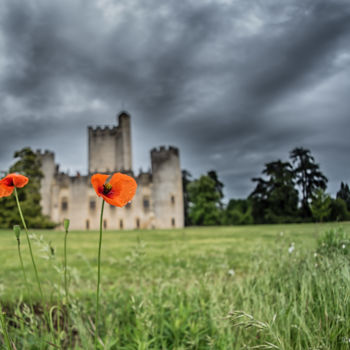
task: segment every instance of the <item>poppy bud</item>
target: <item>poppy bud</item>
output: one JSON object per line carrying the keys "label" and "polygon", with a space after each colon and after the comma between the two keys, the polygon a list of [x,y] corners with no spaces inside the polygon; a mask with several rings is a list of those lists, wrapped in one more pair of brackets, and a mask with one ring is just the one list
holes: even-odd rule
{"label": "poppy bud", "polygon": [[17,239],[18,241],[20,237],[21,230],[19,225],[14,225],[13,228],[15,235]]}
{"label": "poppy bud", "polygon": [[69,219],[64,219],[63,224],[65,231],[68,232],[70,221]]}

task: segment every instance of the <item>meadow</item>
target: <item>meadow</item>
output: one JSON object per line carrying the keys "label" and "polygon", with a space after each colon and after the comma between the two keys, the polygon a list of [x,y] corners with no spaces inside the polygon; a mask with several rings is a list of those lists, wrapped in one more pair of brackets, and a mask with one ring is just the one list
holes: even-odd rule
{"label": "meadow", "polygon": [[[350,341],[350,240],[350,223],[332,224],[304,224],[190,228],[175,230],[106,231],[103,235],[102,255],[101,314],[99,328],[101,349],[282,349],[349,349]],[[64,303],[63,266],[63,231],[32,231],[32,240],[45,299],[40,298],[35,281],[24,235],[22,239],[22,251],[27,276],[30,281],[30,294],[25,287],[17,253],[17,244],[13,231],[0,231],[0,288],[1,304],[6,315],[8,331],[17,349],[93,349],[98,232],[68,232],[69,309]],[[49,324],[45,323],[44,310],[49,314]]]}

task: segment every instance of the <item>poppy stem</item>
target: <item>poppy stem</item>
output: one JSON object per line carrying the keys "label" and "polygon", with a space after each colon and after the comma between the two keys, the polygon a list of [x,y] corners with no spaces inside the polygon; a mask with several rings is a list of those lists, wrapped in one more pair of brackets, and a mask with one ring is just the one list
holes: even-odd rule
{"label": "poppy stem", "polygon": [[101,212],[100,219],[100,233],[99,237],[98,258],[98,270],[97,283],[96,304],[96,308],[95,329],[95,349],[97,349],[98,333],[99,310],[99,303],[100,283],[100,265],[101,255],[102,235],[102,229],[103,217],[104,205],[105,201],[103,199],[102,202]]}
{"label": "poppy stem", "polygon": [[67,243],[68,229],[65,230],[64,245],[64,276],[65,292],[66,302],[68,306],[68,290],[67,273]]}
{"label": "poppy stem", "polygon": [[27,240],[31,257],[32,262],[34,269],[37,282],[40,293],[41,298],[43,301],[43,293],[41,287],[40,281],[37,269],[34,258],[32,250],[31,244],[27,227],[24,219],[19,201],[16,187],[14,187],[14,190],[16,201],[23,226],[25,230]]}
{"label": "poppy stem", "polygon": [[24,267],[21,251],[20,246],[20,238],[17,238],[18,255],[19,257],[20,262],[24,280],[28,295],[30,301],[30,305],[33,316],[35,315],[34,313],[33,302],[31,294],[31,290],[30,290]]}
{"label": "poppy stem", "polygon": [[4,340],[6,344],[7,349],[12,350],[12,348],[9,336],[7,330],[5,318],[3,313],[2,310],[1,303],[0,306],[0,317],[2,332],[4,336]]}

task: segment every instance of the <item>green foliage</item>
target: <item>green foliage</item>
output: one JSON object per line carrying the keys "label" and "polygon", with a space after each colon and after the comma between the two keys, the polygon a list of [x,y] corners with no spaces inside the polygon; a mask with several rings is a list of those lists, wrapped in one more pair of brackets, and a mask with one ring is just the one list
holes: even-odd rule
{"label": "green foliage", "polygon": [[225,209],[224,216],[224,224],[229,225],[246,225],[253,224],[252,209],[251,201],[248,199],[231,199]]}
{"label": "green foliage", "polygon": [[315,163],[315,160],[310,151],[301,147],[299,148],[297,147],[290,152],[290,157],[295,167],[294,167],[293,171],[296,179],[296,183],[300,188],[302,196],[301,201],[301,215],[304,217],[310,217],[310,203],[320,189],[324,190],[326,189],[328,180],[319,169],[319,165]]}
{"label": "green foliage", "polygon": [[207,173],[207,174],[215,183],[215,189],[218,194],[219,194],[220,200],[219,204],[222,209],[222,202],[221,202],[224,197],[223,190],[224,185],[219,179],[216,171],[214,170],[212,170]]}
{"label": "green foliage", "polygon": [[197,225],[217,225],[221,224],[222,220],[222,213],[220,209],[221,203],[221,195],[217,188],[217,184],[210,176],[206,175],[202,175],[199,179],[195,180],[189,184],[187,188],[188,190],[190,204],[189,211],[189,217],[192,224]]}
{"label": "green foliage", "polygon": [[[104,232],[104,251],[102,283],[100,335],[106,350],[133,349],[161,350],[165,349],[202,350],[268,349],[277,346],[280,350],[305,349],[348,349],[350,329],[350,306],[348,302],[350,291],[350,268],[348,256],[338,249],[329,256],[316,249],[316,236],[335,224],[299,224],[201,228],[188,228],[179,230],[111,231]],[[51,349],[49,342],[62,349],[93,349],[94,301],[97,232],[69,232],[69,238],[70,314],[71,324],[66,324],[67,314],[59,301],[64,294],[62,260],[64,241],[62,232],[41,232],[44,238],[35,240],[34,249],[39,256],[38,265],[44,277],[45,300],[35,297],[35,317],[28,307],[18,261],[10,257],[15,256],[16,242],[12,231],[2,231],[0,235],[0,262],[5,268],[0,270],[1,300],[8,321],[10,337],[14,340],[17,349]],[[42,311],[44,306],[53,311],[54,331],[49,331],[43,325],[44,319]],[[28,265],[28,252],[24,251],[24,262],[29,277],[34,275]],[[344,231],[349,235],[350,223],[344,223]],[[295,251],[287,252],[291,242],[295,242]],[[55,249],[54,256],[50,251],[51,244]]]}
{"label": "green foliage", "polygon": [[254,178],[253,181],[257,183],[256,187],[249,197],[252,201],[252,212],[255,223],[274,223],[294,221],[297,213],[298,197],[298,193],[294,186],[294,174],[290,163],[279,161],[267,163],[263,171],[264,175],[268,176],[267,180],[260,178]]}
{"label": "green foliage", "polygon": [[184,211],[184,222],[185,226],[187,226],[191,225],[191,221],[189,215],[189,209],[190,203],[188,190],[188,186],[191,182],[191,179],[192,175],[186,170],[182,170],[182,183],[183,191]]}
{"label": "green foliage", "polygon": [[342,255],[347,256],[350,260],[350,237],[349,233],[342,228],[335,229],[331,229],[325,232],[322,237],[318,240],[318,244],[317,253],[324,256],[333,257],[336,255]]}
{"label": "green foliage", "polygon": [[348,349],[349,341],[350,322],[347,315],[350,311],[350,306],[347,301],[350,293],[350,268],[349,261],[342,248],[335,250],[331,256],[325,254],[321,251],[316,252],[300,250],[296,244],[296,249],[291,253],[287,253],[286,249],[279,251],[273,250],[266,254],[260,254],[253,265],[248,278],[242,283],[241,290],[233,306],[233,310],[228,316],[233,326],[237,330],[240,344],[245,344],[245,348],[254,349]]}
{"label": "green foliage", "polygon": [[[27,222],[27,225],[32,228],[52,228],[56,225],[51,222],[48,218],[42,215],[40,203],[41,198],[40,191],[40,182],[43,176],[41,169],[41,164],[40,160],[34,152],[29,148],[24,148],[21,150],[14,153],[14,158],[20,158],[9,168],[9,173],[19,173],[28,177],[29,181],[26,186],[18,190],[18,194],[22,210]],[[9,228],[21,222],[14,196],[12,195],[9,197],[0,198],[0,227],[5,228]]]}
{"label": "green foliage", "polygon": [[311,210],[313,218],[315,221],[320,222],[327,221],[331,213],[331,207],[332,201],[331,197],[327,194],[321,189],[319,189],[314,196],[313,200],[311,204]]}
{"label": "green foliage", "polygon": [[331,210],[330,214],[328,218],[329,221],[344,221],[349,219],[350,215],[347,209],[347,207],[346,203],[343,199],[339,198],[333,199],[332,197],[330,206]]}
{"label": "green foliage", "polygon": [[347,208],[348,211],[350,211],[350,190],[348,184],[341,182],[340,190],[337,192],[336,197],[337,199],[341,199],[345,201]]}
{"label": "green foliage", "polygon": [[[332,203],[332,210],[323,214],[318,207],[319,203],[315,200],[313,213],[310,205],[317,195],[319,190],[326,190],[327,179],[320,170],[309,150],[300,147],[293,149],[290,153],[292,164],[288,162],[277,161],[266,163],[263,173],[267,178],[254,178],[251,180],[257,183],[256,187],[249,197],[252,201],[252,214],[255,223],[275,223],[304,222],[311,221],[311,217],[315,220],[343,220],[348,217],[340,201]],[[298,208],[299,198],[298,188],[301,194],[300,205]]]}

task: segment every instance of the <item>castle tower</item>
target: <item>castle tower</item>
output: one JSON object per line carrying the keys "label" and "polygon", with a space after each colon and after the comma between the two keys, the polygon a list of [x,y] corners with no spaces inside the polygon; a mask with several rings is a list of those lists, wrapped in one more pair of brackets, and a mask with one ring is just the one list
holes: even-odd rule
{"label": "castle tower", "polygon": [[127,172],[132,170],[131,132],[130,121],[130,115],[125,112],[121,112],[118,117],[118,125],[114,127],[95,128],[89,127],[88,130],[88,167],[89,173],[100,172],[106,172],[123,171]]}
{"label": "castle tower", "polygon": [[54,181],[54,177],[56,172],[56,168],[54,156],[54,153],[47,150],[43,153],[38,149],[36,153],[41,162],[41,169],[44,176],[41,180],[41,185],[40,189],[42,213],[45,215],[51,216],[52,206],[53,208],[52,201],[52,188]]}
{"label": "castle tower", "polygon": [[153,188],[152,195],[157,228],[166,228],[173,227],[180,228],[184,226],[184,207],[183,200],[182,177],[179,156],[179,149],[172,147],[167,148],[161,147],[158,149],[154,148],[151,152],[151,156],[153,183]]}

